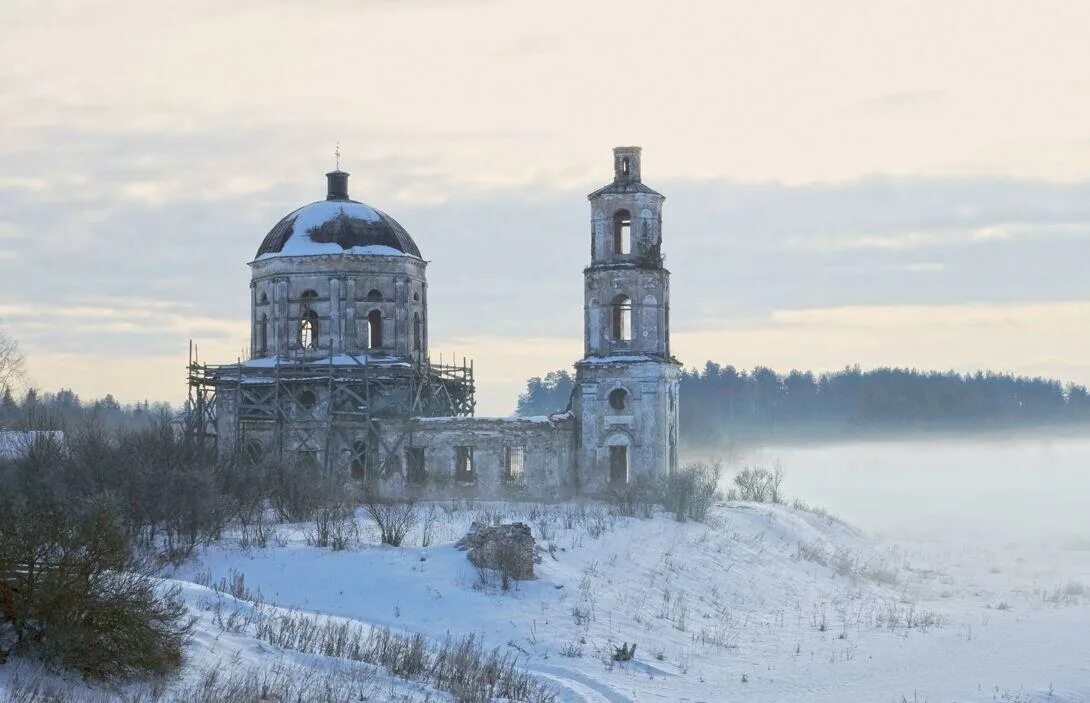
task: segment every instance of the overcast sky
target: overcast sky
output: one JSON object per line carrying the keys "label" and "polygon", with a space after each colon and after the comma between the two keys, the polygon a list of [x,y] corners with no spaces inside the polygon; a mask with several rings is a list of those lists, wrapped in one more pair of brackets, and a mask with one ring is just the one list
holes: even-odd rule
{"label": "overcast sky", "polygon": [[418,2],[57,2],[5,0],[0,6],[0,322],[23,345],[34,384],[47,389],[71,387],[82,395],[177,401],[184,396],[184,362],[190,337],[207,361],[234,361],[248,342],[249,261],[268,229],[286,212],[322,196],[338,139],[353,196],[390,213],[410,231],[428,260],[432,352],[475,357],[482,414],[508,414],[526,377],[569,365],[581,354],[582,273],[589,251],[588,192],[612,179],[611,146],[642,144],[645,182],[666,195],[663,247],[673,276],[674,351],[684,363],[829,370],[853,364],[1042,374],[1090,384],[1090,40],[1090,2],[643,2],[422,0]]}

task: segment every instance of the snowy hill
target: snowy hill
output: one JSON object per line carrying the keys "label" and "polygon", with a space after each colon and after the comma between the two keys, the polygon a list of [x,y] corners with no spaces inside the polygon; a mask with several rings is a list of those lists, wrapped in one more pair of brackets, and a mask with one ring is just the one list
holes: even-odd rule
{"label": "snowy hill", "polygon": [[[469,634],[556,691],[558,701],[1036,701],[1090,701],[1090,664],[1086,656],[1090,623],[1089,552],[1072,552],[1068,561],[1082,580],[1054,571],[1052,555],[1018,555],[882,544],[833,519],[784,506],[732,503],[715,508],[708,523],[679,523],[663,512],[648,520],[613,516],[603,504],[520,505],[481,503],[426,507],[424,521],[409,538],[410,547],[380,546],[362,512],[360,544],[339,552],[307,545],[305,525],[281,526],[267,548],[241,548],[230,535],[172,574],[199,621],[183,680],[170,684],[170,691],[197,685],[217,662],[237,672],[277,672],[294,681],[329,678],[366,692],[367,700],[450,700],[427,680],[405,681],[381,666],[355,663],[341,648],[297,636],[298,627],[336,625],[367,638],[375,627],[424,636],[430,644]],[[473,522],[525,521],[544,551],[535,579],[506,592],[487,582],[452,544]],[[638,645],[633,661],[615,664],[611,654],[624,642]]]}

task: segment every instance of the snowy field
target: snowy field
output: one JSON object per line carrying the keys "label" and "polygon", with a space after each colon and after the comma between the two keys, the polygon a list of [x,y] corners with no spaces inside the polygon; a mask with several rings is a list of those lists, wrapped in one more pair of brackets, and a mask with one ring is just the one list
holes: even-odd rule
{"label": "snowy field", "polygon": [[[172,574],[200,623],[183,677],[166,685],[167,694],[194,693],[218,666],[220,676],[258,676],[325,683],[358,691],[357,701],[452,701],[425,682],[406,682],[371,664],[358,662],[329,640],[294,636],[306,624],[367,634],[372,626],[425,635],[430,643],[471,633],[556,690],[558,701],[761,701],[932,703],[1002,701],[1029,703],[1090,701],[1090,533],[1086,508],[1090,441],[1000,443],[886,444],[770,449],[742,461],[783,462],[786,492],[842,516],[852,525],[788,506],[729,503],[716,508],[708,524],[678,523],[660,512],[652,521],[612,516],[605,505],[449,504],[428,508],[429,547],[421,547],[423,525],[402,549],[380,546],[362,512],[360,542],[339,553],[306,544],[307,525],[279,525],[267,548],[240,547],[238,534],[226,537]],[[546,551],[535,580],[506,593],[482,578],[451,543],[475,520],[525,520]],[[0,666],[0,687],[34,676],[34,669]],[[610,655],[623,642],[638,644],[634,661],[616,665]],[[75,685],[71,690],[89,698],[106,692]]]}

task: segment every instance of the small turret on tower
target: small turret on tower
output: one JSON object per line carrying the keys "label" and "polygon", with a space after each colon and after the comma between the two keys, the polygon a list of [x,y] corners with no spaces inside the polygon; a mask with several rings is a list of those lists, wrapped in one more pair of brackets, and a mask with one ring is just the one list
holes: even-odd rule
{"label": "small turret on tower", "polygon": [[635,146],[622,146],[613,148],[614,156],[615,182],[641,182],[640,162],[641,147]]}

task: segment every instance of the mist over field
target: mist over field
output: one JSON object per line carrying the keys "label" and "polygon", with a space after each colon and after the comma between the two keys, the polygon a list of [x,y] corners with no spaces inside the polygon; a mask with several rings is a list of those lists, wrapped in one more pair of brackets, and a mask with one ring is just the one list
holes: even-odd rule
{"label": "mist over field", "polygon": [[1042,434],[1038,437],[913,439],[829,444],[776,445],[741,451],[735,462],[769,465],[779,460],[787,474],[785,485],[788,493],[823,507],[866,530],[889,537],[928,540],[976,540],[990,543],[1043,541],[1090,550],[1090,513],[1085,506],[1090,490],[1090,438]]}

